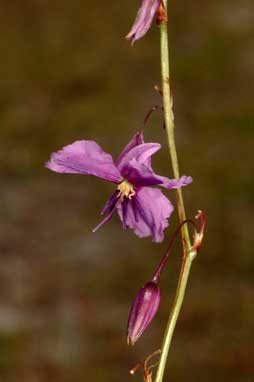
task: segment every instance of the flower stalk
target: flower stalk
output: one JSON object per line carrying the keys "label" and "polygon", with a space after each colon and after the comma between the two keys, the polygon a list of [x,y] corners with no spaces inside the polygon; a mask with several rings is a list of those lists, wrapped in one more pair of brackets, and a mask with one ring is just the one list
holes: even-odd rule
{"label": "flower stalk", "polygon": [[[184,298],[187,284],[191,268],[192,262],[197,253],[196,248],[191,246],[189,231],[187,225],[183,225],[182,230],[182,241],[184,254],[180,274],[176,293],[175,297],[166,328],[161,349],[161,355],[156,375],[155,382],[162,382],[169,351],[174,331]],[[164,12],[164,20],[160,24],[160,39],[161,61],[161,70],[164,114],[165,124],[167,135],[168,145],[172,164],[173,174],[177,179],[179,176],[179,167],[176,148],[174,132],[174,125],[173,102],[170,85],[169,49],[168,38],[167,21],[168,17],[167,12],[167,0],[162,0],[162,5]],[[181,188],[179,188],[176,192],[178,212],[180,223],[182,223],[186,218],[183,196]]]}
{"label": "flower stalk", "polygon": [[[177,179],[179,176],[179,167],[174,134],[174,123],[173,102],[173,98],[171,93],[170,82],[169,52],[168,36],[167,25],[167,21],[163,21],[160,25],[160,40],[161,62],[161,73],[162,85],[163,101],[164,113],[165,125],[167,134],[168,144],[172,165],[173,173]],[[176,194],[177,198],[177,204],[180,223],[186,219],[185,209],[181,187]],[[182,234],[184,247],[187,252],[191,247],[188,228],[185,224],[182,230]],[[167,20],[167,0],[163,0],[163,6],[165,14],[165,19]]]}

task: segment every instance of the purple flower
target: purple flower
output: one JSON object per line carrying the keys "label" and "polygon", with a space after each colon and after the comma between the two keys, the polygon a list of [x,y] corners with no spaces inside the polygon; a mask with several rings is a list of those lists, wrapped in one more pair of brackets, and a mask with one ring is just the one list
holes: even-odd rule
{"label": "purple flower", "polygon": [[144,143],[143,132],[138,132],[133,137],[118,157],[116,161],[113,160],[110,154],[105,153],[102,149],[96,142],[84,140],[77,141],[52,154],[50,160],[46,163],[46,167],[53,171],[60,173],[81,174],[93,175],[116,184],[116,189],[105,205],[101,213],[106,216],[93,231],[94,232],[112,217],[113,213],[117,210],[124,228],[131,228],[140,237],[152,236],[154,242],[159,242],[163,240],[164,236],[163,232],[168,225],[168,219],[173,210],[173,206],[160,190],[151,186],[159,185],[167,189],[175,189],[186,185],[192,182],[192,177],[182,176],[179,180],[171,179],[155,174],[151,166],[151,156],[161,148],[160,144],[156,143]]}
{"label": "purple flower", "polygon": [[133,25],[131,30],[126,37],[127,39],[131,40],[131,43],[134,44],[136,40],[137,40],[143,37],[149,29],[152,23],[154,17],[160,5],[161,0],[142,0],[142,3],[137,15],[136,19]]}
{"label": "purple flower", "polygon": [[135,343],[147,328],[157,312],[160,302],[160,290],[158,286],[155,282],[151,281],[144,285],[144,287],[139,290],[133,303],[131,309],[128,321],[127,330],[127,340],[128,344],[134,345]]}

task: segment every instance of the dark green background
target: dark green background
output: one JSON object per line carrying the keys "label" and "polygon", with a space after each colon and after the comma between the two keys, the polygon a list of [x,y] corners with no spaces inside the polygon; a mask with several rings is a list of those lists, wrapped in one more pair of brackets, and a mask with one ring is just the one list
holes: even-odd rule
{"label": "dark green background", "polygon": [[[139,240],[132,232],[123,232],[117,215],[95,235],[90,231],[100,220],[99,212],[107,198],[113,190],[112,186],[94,178],[51,173],[43,167],[51,152],[78,139],[94,139],[115,156],[142,124],[143,117],[150,107],[160,103],[160,98],[153,90],[153,86],[160,83],[159,34],[155,25],[132,49],[124,38],[135,17],[140,1],[1,0],[0,5],[0,168],[1,177],[0,196],[0,382],[123,382],[141,380],[128,375],[129,368],[160,347],[169,309],[175,291],[181,256],[180,246],[176,245],[162,281],[162,304],[154,323],[134,348],[126,348],[125,331],[129,308],[136,291],[151,275],[167,244],[153,244],[150,239]],[[187,2],[172,0],[169,4],[170,59],[174,94],[177,143],[182,174],[192,175],[195,183],[184,190],[188,214],[191,218],[199,207],[207,211],[208,223],[204,245],[193,267],[184,306],[176,329],[165,381],[212,382],[254,382],[254,376],[253,238],[254,144],[253,121],[253,11],[250,0],[229,1],[195,0]],[[157,114],[152,117],[145,139],[162,142],[163,148],[154,161],[156,170],[163,175],[172,176],[161,116]],[[176,212],[166,234],[167,240],[177,224]],[[174,201],[173,191],[167,194]]]}

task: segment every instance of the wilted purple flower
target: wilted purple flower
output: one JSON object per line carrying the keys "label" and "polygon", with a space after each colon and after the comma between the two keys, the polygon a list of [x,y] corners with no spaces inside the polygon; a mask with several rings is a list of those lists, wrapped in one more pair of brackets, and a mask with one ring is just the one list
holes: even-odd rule
{"label": "wilted purple flower", "polygon": [[158,309],[160,301],[160,290],[157,284],[152,281],[150,281],[144,285],[144,287],[139,290],[133,303],[131,309],[128,321],[127,330],[127,340],[128,344],[134,345],[135,343],[143,333],[153,319]]}
{"label": "wilted purple flower", "polygon": [[160,5],[161,0],[142,0],[142,3],[137,15],[136,19],[133,25],[131,30],[126,37],[127,39],[131,40],[131,43],[134,44],[136,40],[137,40],[143,37],[149,29],[152,23],[154,17]]}
{"label": "wilted purple flower", "polygon": [[170,202],[159,189],[150,187],[151,186],[159,185],[167,189],[175,189],[186,185],[192,182],[192,177],[182,176],[179,180],[171,179],[155,174],[151,166],[151,156],[161,148],[160,144],[156,143],[144,143],[143,132],[138,132],[133,137],[118,157],[116,161],[113,160],[110,154],[105,153],[99,145],[94,141],[81,140],[66,146],[61,150],[52,154],[50,160],[46,163],[46,167],[53,171],[60,173],[81,174],[93,175],[116,184],[116,190],[106,203],[101,213],[102,215],[107,214],[102,221],[93,231],[95,231],[99,228],[112,217],[113,213],[117,210],[124,228],[131,228],[140,237],[152,236],[154,242],[159,242],[163,240],[163,231],[168,225],[168,219],[174,209]]}

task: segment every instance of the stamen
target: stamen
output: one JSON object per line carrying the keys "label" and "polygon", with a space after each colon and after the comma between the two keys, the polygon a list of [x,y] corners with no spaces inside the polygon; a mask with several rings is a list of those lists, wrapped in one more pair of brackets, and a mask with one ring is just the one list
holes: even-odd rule
{"label": "stamen", "polygon": [[101,226],[111,219],[111,218],[116,210],[118,203],[118,202],[117,200],[113,206],[109,209],[108,213],[105,217],[92,231],[93,233],[97,231]]}
{"label": "stamen", "polygon": [[101,212],[101,215],[103,215],[108,211],[110,211],[115,204],[118,198],[118,193],[116,190],[113,194],[107,201]]}
{"label": "stamen", "polygon": [[124,180],[118,185],[117,189],[119,192],[120,200],[122,201],[126,198],[130,199],[131,200],[135,195],[135,193],[134,186],[126,180]]}

